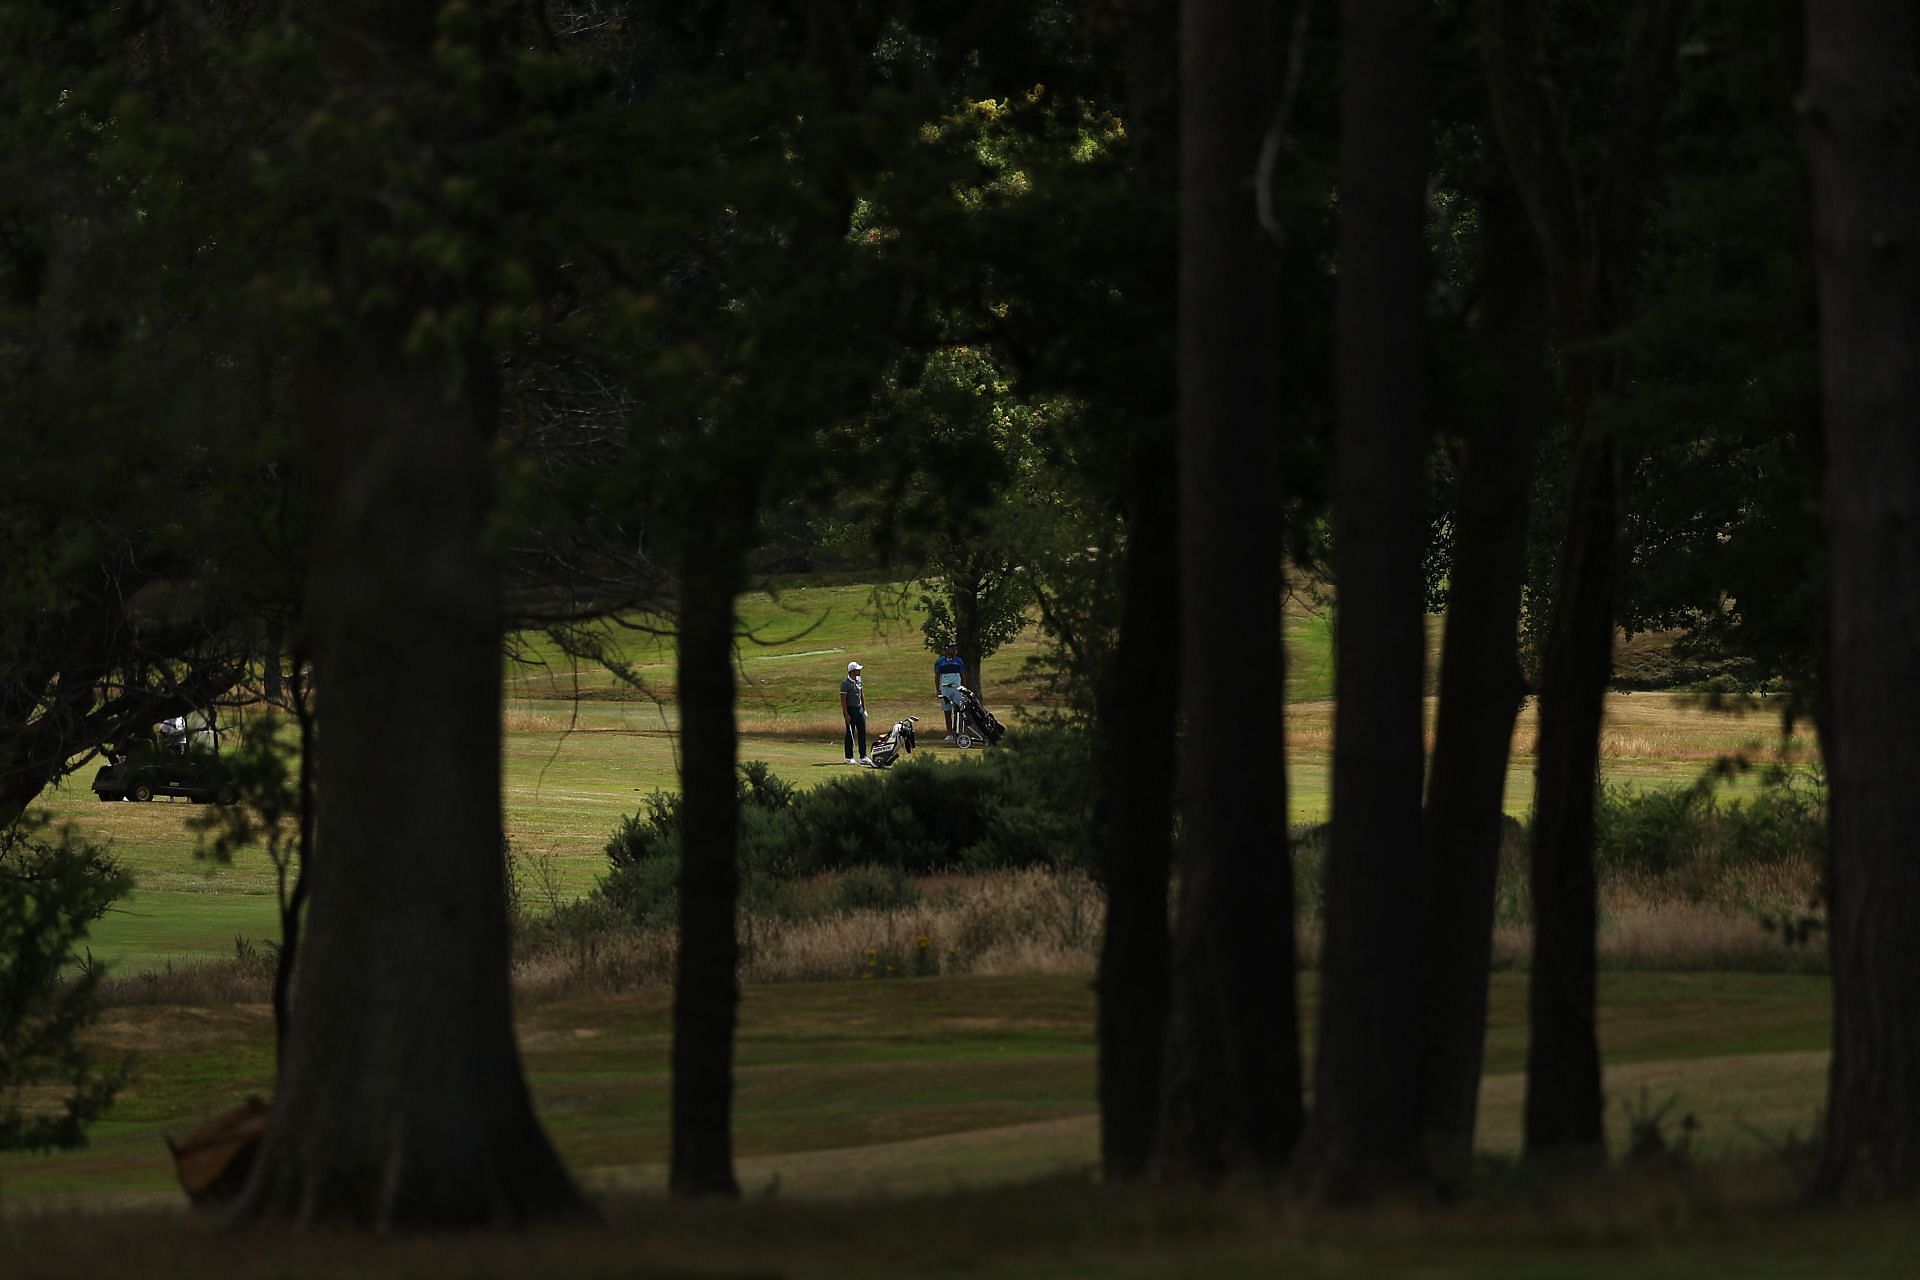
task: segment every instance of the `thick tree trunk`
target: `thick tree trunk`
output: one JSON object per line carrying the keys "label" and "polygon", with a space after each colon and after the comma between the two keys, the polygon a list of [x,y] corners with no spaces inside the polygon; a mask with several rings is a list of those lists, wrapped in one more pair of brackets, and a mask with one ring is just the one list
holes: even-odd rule
{"label": "thick tree trunk", "polygon": [[1138,439],[1130,464],[1128,538],[1120,626],[1099,705],[1099,786],[1094,822],[1105,857],[1107,921],[1098,968],[1098,1067],[1103,1169],[1108,1179],[1135,1179],[1147,1174],[1157,1138],[1170,963],[1168,908],[1173,821],[1173,778],[1176,765],[1180,616],[1172,442]]}
{"label": "thick tree trunk", "polygon": [[381,330],[327,362],[313,392],[318,502],[306,617],[325,724],[315,743],[318,776],[316,844],[326,852],[305,869],[312,891],[291,1028],[271,1125],[239,1211],[241,1218],[398,1229],[499,1225],[580,1211],[581,1200],[533,1114],[513,1033],[504,891],[498,868],[501,830],[499,606],[495,566],[481,548],[490,504],[491,402],[448,398],[445,370],[400,357],[400,334]]}
{"label": "thick tree trunk", "polygon": [[736,913],[738,889],[735,694],[733,668],[734,602],[741,578],[737,555],[710,543],[691,545],[682,559],[679,641],[682,783],[679,948],[675,982],[670,1187],[678,1196],[739,1195],[731,1153],[732,1055],[738,1003]]}
{"label": "thick tree trunk", "polygon": [[1588,425],[1594,393],[1576,389],[1576,411],[1581,427],[1570,496],[1569,523],[1542,674],[1531,862],[1534,944],[1529,991],[1530,1030],[1523,1144],[1527,1157],[1583,1160],[1604,1155],[1603,1103],[1596,1026],[1596,965],[1597,891],[1594,855],[1598,748],[1606,686],[1612,670],[1612,643],[1619,581],[1624,559],[1621,461],[1611,432]]}
{"label": "thick tree trunk", "polygon": [[1285,1166],[1302,1126],[1284,754],[1247,750],[1250,680],[1258,682],[1258,716],[1279,742],[1284,696],[1281,653],[1282,545],[1278,521],[1249,516],[1267,509],[1279,479],[1278,328],[1274,248],[1259,222],[1251,189],[1263,140],[1278,103],[1279,29],[1277,7],[1259,0],[1189,0],[1182,10],[1179,283],[1179,544],[1182,582],[1180,687],[1188,720],[1181,767],[1181,879],[1158,1171],[1161,1178],[1214,1181],[1237,1169],[1273,1173]]}
{"label": "thick tree trunk", "polygon": [[1425,1002],[1425,1144],[1436,1173],[1451,1184],[1464,1177],[1470,1165],[1482,1066],[1495,893],[1503,828],[1503,802],[1514,722],[1525,690],[1517,649],[1518,614],[1525,571],[1528,496],[1534,455],[1545,414],[1548,292],[1532,228],[1489,129],[1486,185],[1482,194],[1483,273],[1482,338],[1499,391],[1486,398],[1486,414],[1468,427],[1444,637],[1436,732],[1427,789],[1429,956]]}
{"label": "thick tree trunk", "polygon": [[[1171,370],[1154,350],[1142,352],[1141,412],[1128,423],[1130,455],[1124,495],[1127,536],[1120,623],[1096,708],[1099,760],[1094,821],[1105,860],[1107,920],[1098,970],[1098,1066],[1103,1170],[1110,1180],[1144,1177],[1157,1147],[1171,960],[1168,914],[1178,722],[1180,603]],[[1171,0],[1127,0],[1129,30],[1123,53],[1131,144],[1139,158],[1142,203],[1160,199],[1177,181],[1177,13]],[[1174,250],[1171,239],[1154,275],[1173,327]]]}
{"label": "thick tree trunk", "polygon": [[1920,360],[1920,15],[1903,0],[1833,0],[1808,7],[1807,140],[1813,176],[1828,474],[1826,490],[1832,561],[1830,696],[1834,750],[1828,761],[1833,797],[1831,914],[1835,1020],[1826,1136],[1817,1180],[1823,1190],[1851,1198],[1880,1198],[1920,1188],[1920,933],[1920,860],[1913,851],[1920,820],[1920,750],[1912,731],[1920,706],[1913,670],[1920,631]]}
{"label": "thick tree trunk", "polygon": [[1344,5],[1345,83],[1342,107],[1340,271],[1337,315],[1339,428],[1336,481],[1337,691],[1332,825],[1314,1110],[1301,1160],[1304,1179],[1318,1192],[1339,1196],[1413,1176],[1423,1167],[1420,1140],[1424,1064],[1408,1043],[1417,1044],[1425,966],[1423,905],[1416,887],[1427,883],[1422,835],[1425,481],[1426,425],[1422,415],[1427,130],[1425,110],[1430,34],[1427,0],[1350,0]]}

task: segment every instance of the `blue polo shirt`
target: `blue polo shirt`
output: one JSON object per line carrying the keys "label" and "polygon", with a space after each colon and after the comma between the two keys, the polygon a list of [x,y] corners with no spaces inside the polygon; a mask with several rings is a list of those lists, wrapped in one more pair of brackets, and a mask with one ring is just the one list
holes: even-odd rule
{"label": "blue polo shirt", "polygon": [[961,659],[957,657],[950,658],[943,655],[935,659],[934,670],[939,684],[943,686],[960,683],[964,670],[964,665]]}

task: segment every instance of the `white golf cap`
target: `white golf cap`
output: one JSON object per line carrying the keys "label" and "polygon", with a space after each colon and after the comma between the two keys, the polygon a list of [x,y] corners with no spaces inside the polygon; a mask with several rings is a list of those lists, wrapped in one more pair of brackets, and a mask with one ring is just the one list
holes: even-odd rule
{"label": "white golf cap", "polygon": [[850,661],[846,669],[850,672],[859,671],[863,669],[861,664],[856,661]]}

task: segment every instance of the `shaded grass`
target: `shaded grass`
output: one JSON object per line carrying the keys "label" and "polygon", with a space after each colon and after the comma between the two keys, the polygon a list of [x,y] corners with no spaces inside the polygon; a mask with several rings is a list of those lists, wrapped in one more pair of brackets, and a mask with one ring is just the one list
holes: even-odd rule
{"label": "shaded grass", "polygon": [[[911,1186],[990,1183],[1037,1170],[1081,1169],[1095,1161],[1093,992],[1084,977],[966,977],[749,986],[743,996],[737,1054],[735,1150],[794,1195],[852,1194],[841,1173],[868,1147],[954,1138],[955,1161],[940,1143],[888,1156]],[[1658,1102],[1671,1092],[1703,1119],[1702,1154],[1734,1157],[1808,1129],[1820,1100],[1831,1003],[1824,979],[1786,975],[1605,974],[1601,979],[1601,1038],[1615,1100],[1608,1116],[1618,1144],[1626,1126],[1618,1101],[1646,1086]],[[139,1074],[88,1150],[51,1157],[0,1156],[0,1204],[17,1206],[83,1192],[119,1202],[172,1185],[159,1133],[181,1130],[272,1086],[271,1018],[264,1006],[195,1009],[137,1006],[110,1010],[99,1035],[107,1046],[139,1051]],[[523,1001],[517,1025],[535,1102],[563,1155],[576,1170],[606,1169],[608,1185],[658,1186],[666,1153],[671,992],[654,988],[607,996]],[[1525,1044],[1524,978],[1497,974],[1492,983],[1481,1147],[1495,1154],[1516,1150]],[[1303,1033],[1311,1047],[1316,981],[1303,977]],[[990,1159],[967,1134],[1003,1129]]]}
{"label": "shaded grass", "polygon": [[1181,1277],[1412,1275],[1430,1277],[1906,1276],[1920,1241],[1920,1227],[1906,1205],[1874,1210],[1819,1210],[1792,1203],[1789,1179],[1770,1165],[1733,1175],[1709,1173],[1502,1187],[1465,1206],[1398,1201],[1362,1210],[1310,1209],[1289,1198],[1242,1190],[1213,1194],[1142,1188],[1101,1188],[1062,1178],[986,1192],[922,1196],[874,1206],[760,1199],[741,1204],[685,1203],[629,1194],[608,1198],[604,1226],[555,1228],[522,1233],[385,1240],[327,1232],[227,1234],[204,1222],[146,1214],[0,1221],[0,1248],[24,1278],[122,1274],[137,1257],[142,1275],[259,1278],[355,1275],[475,1278],[536,1275],[566,1277],[1060,1276]]}

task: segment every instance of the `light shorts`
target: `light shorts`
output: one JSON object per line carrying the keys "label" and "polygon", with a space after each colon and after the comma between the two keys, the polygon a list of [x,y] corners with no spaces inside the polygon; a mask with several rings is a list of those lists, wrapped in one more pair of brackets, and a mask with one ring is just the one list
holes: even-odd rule
{"label": "light shorts", "polygon": [[958,691],[959,686],[957,681],[954,685],[941,685],[939,697],[944,710],[957,711],[960,705]]}

